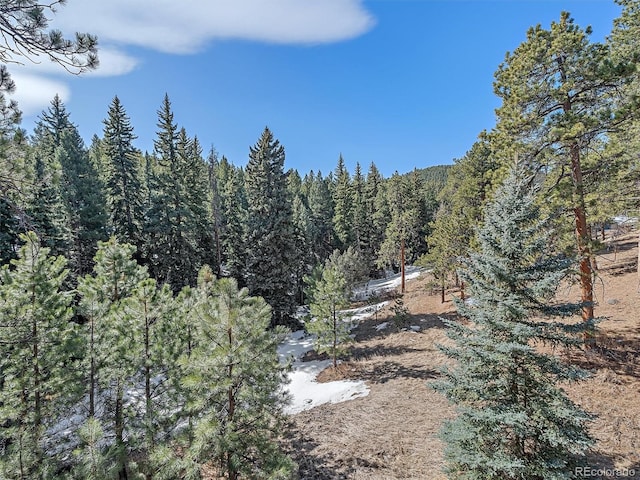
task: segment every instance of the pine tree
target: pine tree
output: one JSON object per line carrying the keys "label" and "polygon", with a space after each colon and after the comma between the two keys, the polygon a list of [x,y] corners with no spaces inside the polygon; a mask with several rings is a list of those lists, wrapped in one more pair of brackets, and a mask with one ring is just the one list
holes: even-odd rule
{"label": "pine tree", "polygon": [[0,368],[2,375],[0,382],[0,422],[3,426],[2,437],[3,448],[0,454],[0,477],[8,479],[42,478],[51,464],[45,452],[45,432],[59,420],[67,404],[77,399],[78,370],[75,359],[80,355],[79,335],[75,323],[70,322],[72,295],[62,288],[69,271],[65,269],[66,261],[63,257],[50,257],[48,248],[41,247],[34,233],[20,235],[24,245],[10,265],[5,265],[0,273],[0,315],[1,319]]}
{"label": "pine tree", "polygon": [[387,181],[387,202],[391,216],[384,232],[384,239],[378,252],[378,263],[379,267],[388,266],[399,267],[402,275],[401,290],[404,294],[405,286],[405,264],[411,259],[415,260],[421,249],[421,242],[423,242],[422,227],[425,221],[421,195],[421,188],[412,184],[410,177],[402,177],[397,172]]}
{"label": "pine tree", "polygon": [[[548,31],[539,26],[529,28],[526,41],[506,56],[495,75],[494,90],[503,102],[497,112],[498,118],[497,131],[505,153],[517,153],[533,168],[564,169],[570,171],[572,187],[564,197],[573,214],[577,250],[581,258],[579,276],[583,300],[582,315],[585,323],[594,317],[592,252],[585,200],[586,193],[583,168],[584,156],[604,134],[622,126],[633,109],[618,106],[616,99],[622,92],[621,87],[633,76],[634,66],[611,61],[610,46],[589,41],[590,28],[582,29],[575,24],[568,12],[562,12],[559,22],[553,22]],[[595,332],[586,332],[585,342],[592,347],[595,343]]]}
{"label": "pine tree", "polygon": [[[108,425],[112,430],[107,433],[114,438],[114,453],[111,459],[114,469],[126,476],[128,460],[127,445],[125,439],[129,425],[125,410],[126,406],[124,400],[125,390],[132,385],[134,376],[139,372],[140,360],[145,358],[142,339],[142,329],[137,327],[136,323],[139,319],[131,314],[130,298],[139,284],[147,278],[146,269],[138,265],[132,257],[136,247],[127,244],[119,245],[113,236],[109,241],[99,243],[92,275],[86,275],[79,280],[78,290],[81,296],[79,308],[86,320],[87,352],[86,356],[87,388],[89,395],[89,417],[96,416],[104,428]],[[101,418],[97,416],[97,404],[100,397],[106,398],[105,414]]]}
{"label": "pine tree", "polygon": [[339,246],[342,250],[353,244],[353,239],[354,235],[353,228],[353,195],[350,175],[345,165],[342,155],[340,155],[334,174],[335,184],[332,197],[334,206],[333,227]]}
{"label": "pine tree", "polygon": [[[481,223],[485,206],[492,196],[497,180],[500,176],[498,162],[492,157],[490,145],[485,139],[475,143],[463,158],[455,160],[449,172],[446,182],[439,195],[440,205],[430,226],[431,231],[427,240],[428,246],[427,263],[433,268],[438,280],[444,303],[444,290],[450,282],[450,278],[455,276],[461,261],[477,247],[476,234],[477,228]],[[464,295],[464,285],[461,285],[462,295]],[[456,280],[456,286],[460,283]]]}
{"label": "pine tree", "polygon": [[134,147],[133,142],[136,138],[133,128],[122,104],[116,95],[112,101],[108,111],[107,117],[104,121],[104,137],[101,143],[102,147],[102,161],[104,165],[105,187],[107,203],[112,234],[121,242],[136,245],[138,249],[142,249],[142,231],[144,223],[143,193],[140,168],[140,152]]}
{"label": "pine tree", "polygon": [[344,275],[338,266],[327,261],[324,268],[318,269],[313,276],[307,277],[308,289],[307,294],[310,299],[310,317],[304,326],[307,331],[315,335],[314,345],[317,352],[322,353],[328,353],[333,362],[333,368],[337,369],[337,358],[344,353],[345,344],[350,341],[350,334],[349,324],[344,321],[344,314],[340,311],[348,305],[350,288]]}
{"label": "pine tree", "polygon": [[55,152],[56,162],[60,164],[62,173],[61,184],[61,195],[68,213],[68,224],[71,235],[68,254],[72,271],[75,277],[88,273],[91,269],[98,242],[106,239],[107,218],[102,185],[98,177],[98,173],[90,162],[84,143],[77,130],[73,125],[61,132],[60,143]]}
{"label": "pine tree", "polygon": [[162,282],[168,283],[178,292],[182,286],[195,284],[198,270],[203,262],[203,253],[200,248],[201,241],[210,246],[210,237],[205,235],[203,224],[208,218],[207,172],[197,140],[188,138],[185,129],[178,129],[174,121],[169,98],[165,96],[163,104],[158,113],[158,129],[157,138],[154,142],[156,168],[152,169],[149,187],[151,196],[147,229],[147,246],[152,276]]}
{"label": "pine tree", "polygon": [[307,198],[310,215],[311,226],[310,237],[311,248],[314,253],[315,263],[323,263],[333,251],[336,246],[335,237],[333,230],[333,204],[330,191],[328,185],[328,180],[323,177],[321,171],[314,175],[312,171],[308,176],[307,180],[309,193]]}
{"label": "pine tree", "polygon": [[456,345],[441,348],[447,356],[457,361],[457,366],[445,370],[445,380],[435,386],[458,406],[459,417],[446,423],[441,434],[446,443],[445,454],[451,478],[482,479],[526,478],[533,480],[573,478],[575,464],[591,443],[585,428],[589,416],[568,398],[556,382],[577,380],[583,377],[583,372],[538,349],[538,343],[569,347],[579,345],[578,334],[586,327],[553,319],[579,313],[581,304],[557,305],[550,302],[561,281],[566,278],[572,262],[560,256],[552,257],[547,250],[551,233],[540,217],[535,197],[522,173],[514,171],[497,193],[494,201],[486,207],[483,226],[479,234],[479,253],[471,255],[461,274],[469,284],[473,303],[456,302],[459,313],[472,321],[471,325],[450,321],[448,335]]}
{"label": "pine tree", "polygon": [[132,326],[138,333],[142,349],[140,357],[135,359],[136,377],[141,373],[144,389],[143,400],[135,412],[135,429],[139,432],[143,432],[137,446],[130,438],[129,443],[143,451],[146,456],[143,462],[139,462],[148,479],[152,478],[153,466],[149,464],[149,457],[153,452],[158,442],[167,437],[168,433],[175,429],[175,416],[167,413],[175,410],[175,392],[171,391],[172,383],[168,379],[176,358],[172,353],[172,348],[180,334],[175,327],[175,307],[171,290],[167,284],[159,288],[155,279],[143,277],[134,288],[131,295],[125,301],[125,310],[132,320]]}
{"label": "pine tree", "polygon": [[245,189],[244,174],[242,170],[235,167],[223,156],[216,174],[220,188],[222,225],[220,242],[222,251],[221,256],[228,275],[238,280],[239,284],[244,284],[245,263],[246,259],[245,234],[245,229],[247,221],[247,201]]}
{"label": "pine tree", "polygon": [[247,289],[238,289],[234,279],[223,279],[214,281],[209,269],[207,275],[201,272],[198,291],[198,301],[192,314],[197,317],[190,353],[183,356],[182,364],[186,374],[182,382],[190,400],[186,407],[192,414],[193,430],[184,448],[184,454],[178,459],[168,448],[160,448],[156,455],[156,463],[161,466],[157,474],[158,478],[200,478],[200,467],[210,462],[216,469],[216,475],[234,480],[240,478],[289,478],[292,466],[290,459],[280,452],[275,437],[281,426],[281,410],[283,397],[279,390],[285,377],[285,367],[279,364],[276,350],[280,329],[275,334],[267,329],[270,323],[270,307],[260,298],[250,297]]}
{"label": "pine tree", "polygon": [[246,239],[245,244],[247,249],[245,277],[247,286],[252,295],[263,297],[273,309],[272,322],[276,325],[292,324],[295,305],[295,280],[294,276],[295,242],[291,203],[287,190],[286,176],[283,170],[285,157],[284,149],[274,137],[270,129],[266,128],[255,146],[250,148],[250,158],[246,168],[245,183],[248,207]]}

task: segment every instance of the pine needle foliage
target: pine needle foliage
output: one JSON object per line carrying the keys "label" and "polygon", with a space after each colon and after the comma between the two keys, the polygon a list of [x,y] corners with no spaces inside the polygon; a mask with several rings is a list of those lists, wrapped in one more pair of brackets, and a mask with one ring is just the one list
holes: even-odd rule
{"label": "pine needle foliage", "polygon": [[349,288],[345,276],[338,266],[332,265],[329,258],[322,269],[317,268],[312,276],[307,277],[306,282],[310,285],[306,293],[310,299],[310,319],[306,322],[305,327],[308,332],[316,336],[314,343],[315,348],[318,353],[326,353],[331,357],[334,370],[337,366],[337,359],[345,352],[345,346],[351,339],[349,335],[350,331],[349,324],[344,321],[344,315],[341,310],[347,307],[349,302]]}
{"label": "pine needle foliage", "polygon": [[540,217],[535,201],[535,193],[528,185],[528,180],[514,170],[486,209],[483,228],[479,231],[479,251],[466,261],[460,276],[470,285],[471,302],[456,302],[459,313],[471,321],[469,325],[448,321],[448,335],[456,345],[439,347],[447,356],[457,361],[457,366],[444,370],[444,379],[433,386],[458,406],[459,417],[445,424],[441,434],[446,444],[445,455],[450,479],[514,479],[541,480],[573,478],[575,465],[592,442],[585,429],[590,417],[567,397],[558,382],[581,380],[586,375],[580,369],[564,364],[555,356],[543,353],[537,347],[541,344],[566,347],[580,345],[579,333],[593,325],[567,323],[564,317],[580,312],[580,304],[551,305],[550,300],[573,263],[570,259],[547,255],[550,232]]}
{"label": "pine needle foliage", "polygon": [[7,479],[46,478],[47,467],[51,465],[50,458],[46,456],[45,433],[59,417],[62,407],[78,395],[76,360],[79,354],[78,333],[74,324],[70,322],[72,296],[61,288],[68,274],[64,257],[49,257],[49,249],[41,246],[35,234],[31,232],[20,236],[24,245],[20,248],[17,259],[0,269],[0,400],[0,478]]}
{"label": "pine needle foliage", "polygon": [[[181,294],[181,298],[198,297],[191,307],[192,329],[189,348],[180,359],[182,370],[182,392],[186,400],[185,411],[189,416],[188,423],[176,441],[181,447],[173,450],[162,444],[155,451],[152,459],[157,468],[156,478],[202,479],[205,465],[213,468],[221,478],[283,479],[289,478],[293,465],[289,457],[280,452],[276,439],[282,425],[281,409],[286,398],[282,393],[281,386],[285,381],[286,368],[279,363],[276,346],[283,333],[282,327],[269,330],[271,309],[262,298],[249,296],[247,288],[238,289],[235,279],[227,278],[216,280],[207,266],[200,271],[198,290],[190,295]],[[177,457],[175,450],[182,452]]]}

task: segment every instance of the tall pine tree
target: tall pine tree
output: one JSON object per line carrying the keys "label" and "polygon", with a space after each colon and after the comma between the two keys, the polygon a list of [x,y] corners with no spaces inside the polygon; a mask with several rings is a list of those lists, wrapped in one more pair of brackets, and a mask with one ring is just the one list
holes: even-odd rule
{"label": "tall pine tree", "polygon": [[142,250],[142,231],[144,224],[143,192],[141,178],[141,157],[139,151],[134,147],[133,142],[137,137],[124,108],[117,95],[111,102],[104,124],[104,136],[101,143],[102,159],[104,166],[105,188],[111,231],[120,242],[133,244]]}
{"label": "tall pine tree", "polygon": [[272,322],[276,325],[292,324],[296,301],[295,277],[294,273],[295,245],[295,237],[291,201],[287,191],[287,182],[284,168],[285,150],[266,127],[256,145],[250,148],[249,161],[246,169],[245,184],[248,206],[246,239],[245,244],[247,249],[245,279],[251,295],[263,297],[273,309]]}
{"label": "tall pine tree", "polygon": [[527,179],[515,171],[497,192],[495,200],[486,209],[484,225],[479,234],[479,252],[471,256],[460,274],[468,282],[473,303],[456,302],[459,313],[471,320],[471,325],[448,321],[448,335],[454,342],[454,346],[441,347],[445,354],[458,362],[456,366],[445,370],[445,380],[436,385],[458,408],[459,416],[445,424],[442,434],[446,444],[445,455],[450,478],[485,480],[511,478],[538,480],[574,478],[574,467],[591,443],[586,430],[588,415],[571,401],[556,383],[583,378],[583,371],[562,362],[555,355],[540,352],[539,342],[559,346],[577,346],[580,342],[578,334],[585,327],[561,320],[565,316],[579,313],[581,304],[552,304],[552,298],[561,281],[568,276],[571,262],[560,256],[549,256],[548,249],[551,232],[542,220]]}

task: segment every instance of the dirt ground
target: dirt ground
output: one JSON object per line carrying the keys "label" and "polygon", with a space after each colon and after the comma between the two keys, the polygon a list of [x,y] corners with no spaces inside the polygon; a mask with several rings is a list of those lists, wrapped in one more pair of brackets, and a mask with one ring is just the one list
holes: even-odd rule
{"label": "dirt ground", "polygon": [[[355,479],[444,479],[442,445],[437,435],[442,421],[455,415],[455,410],[444,397],[429,387],[429,381],[438,378],[441,366],[449,360],[437,350],[436,344],[447,342],[442,318],[457,319],[451,296],[459,293],[451,290],[444,305],[428,285],[428,273],[408,282],[405,303],[410,313],[405,326],[420,326],[420,331],[398,329],[392,322],[393,315],[388,306],[374,317],[365,321],[356,329],[356,340],[338,372],[324,371],[318,379],[326,381],[338,378],[364,379],[370,388],[369,396],[338,404],[326,404],[291,417],[292,436],[287,440],[287,446],[299,465],[299,479],[304,480]],[[591,372],[591,377],[585,382],[564,386],[570,397],[595,416],[589,430],[597,442],[585,465],[594,469],[635,468],[635,478],[640,478],[640,294],[637,272],[637,232],[610,239],[597,257],[599,272],[596,283],[597,315],[604,318],[599,327],[598,348],[592,351],[556,352],[567,361],[579,364]],[[558,296],[575,300],[579,299],[579,286],[562,287]],[[378,331],[375,326],[389,321],[389,328]]]}

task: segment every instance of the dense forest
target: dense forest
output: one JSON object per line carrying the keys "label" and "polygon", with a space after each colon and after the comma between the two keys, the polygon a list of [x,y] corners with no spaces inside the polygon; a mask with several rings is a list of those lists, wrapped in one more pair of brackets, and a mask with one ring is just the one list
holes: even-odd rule
{"label": "dense forest", "polygon": [[[286,397],[280,389],[288,367],[279,363],[274,349],[286,329],[302,326],[295,310],[311,300],[316,316],[336,316],[336,308],[345,304],[344,294],[355,282],[414,264],[430,267],[440,292],[456,283],[465,297],[465,281],[481,300],[480,273],[468,269],[468,260],[487,251],[501,237],[489,238],[492,219],[502,214],[491,203],[505,196],[528,198],[524,190],[534,185],[538,193],[526,207],[546,219],[543,252],[564,260],[575,259],[574,280],[580,284],[584,343],[594,346],[594,278],[598,267],[593,254],[605,226],[617,215],[636,215],[640,194],[640,84],[636,66],[640,58],[640,4],[632,0],[617,0],[624,10],[604,43],[591,42],[589,29],[578,27],[566,12],[548,29],[538,26],[529,29],[526,40],[506,57],[495,73],[494,91],[501,101],[493,130],[482,132],[465,156],[448,165],[397,172],[385,179],[374,163],[348,171],[342,156],[311,172],[285,169],[285,150],[269,127],[260,133],[244,165],[236,165],[179,126],[168,95],[159,104],[153,152],[137,149],[134,122],[117,96],[105,107],[104,128],[86,144],[58,95],[41,114],[33,133],[21,129],[18,105],[0,96],[0,287],[0,477],[5,478],[201,478],[205,467],[229,478],[288,478],[295,466],[276,446]],[[2,91],[11,91],[11,81],[3,64]],[[78,39],[80,53],[92,52],[93,47]],[[504,179],[521,190],[509,193]],[[572,425],[574,438],[580,438],[580,425]],[[530,224],[513,222],[520,233]]]}

